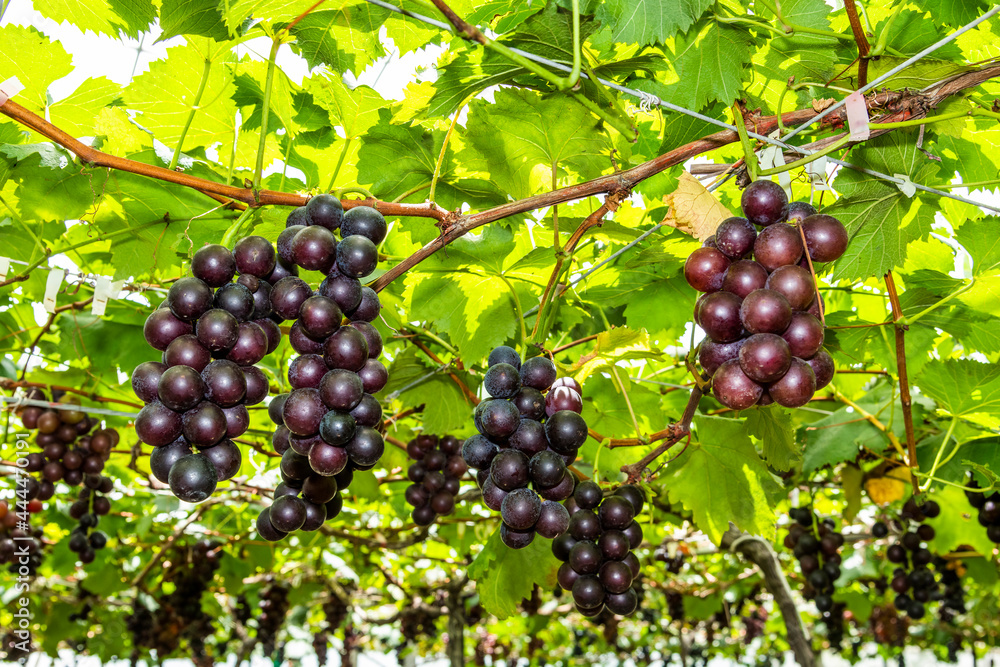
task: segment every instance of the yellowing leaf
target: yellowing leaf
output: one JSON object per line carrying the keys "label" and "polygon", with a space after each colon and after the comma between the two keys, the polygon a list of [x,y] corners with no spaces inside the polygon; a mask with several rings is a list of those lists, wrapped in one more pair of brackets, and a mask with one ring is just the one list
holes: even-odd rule
{"label": "yellowing leaf", "polygon": [[910,472],[908,468],[899,467],[894,469],[882,477],[871,478],[864,484],[869,496],[876,504],[887,504],[902,499],[905,493],[906,487],[910,479]]}
{"label": "yellowing leaf", "polygon": [[669,208],[663,222],[698,239],[703,240],[714,234],[716,228],[722,221],[731,216],[730,211],[724,206],[696,179],[685,171],[679,179],[678,186],[674,192],[663,199]]}

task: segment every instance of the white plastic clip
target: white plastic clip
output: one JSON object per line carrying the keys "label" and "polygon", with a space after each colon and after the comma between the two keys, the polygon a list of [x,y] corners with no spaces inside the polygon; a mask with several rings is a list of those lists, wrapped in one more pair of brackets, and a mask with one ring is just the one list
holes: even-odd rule
{"label": "white plastic clip", "polygon": [[[783,151],[779,146],[773,145],[769,145],[760,151],[758,157],[759,166],[765,170],[782,167],[786,164],[784,158]],[[782,171],[777,174],[779,183],[785,191],[787,196],[791,199],[791,174],[787,171]],[[769,135],[772,138],[777,139],[780,131],[776,130]]]}
{"label": "white plastic clip", "polygon": [[9,99],[15,96],[25,88],[20,82],[16,76],[8,79],[1,83],[0,84],[0,107]]}
{"label": "white plastic clip", "polygon": [[43,307],[49,313],[54,313],[56,306],[56,298],[65,275],[65,270],[60,268],[52,269],[46,281],[46,287],[43,300]]}
{"label": "white plastic clip", "polygon": [[897,185],[901,192],[909,198],[912,198],[916,193],[916,187],[906,174],[894,173],[894,177],[901,180]]}
{"label": "white plastic clip", "polygon": [[870,138],[869,116],[866,101],[863,95],[859,92],[855,91],[846,98],[845,103],[847,119],[850,130],[850,141],[864,141]]}
{"label": "white plastic clip", "polygon": [[5,278],[7,273],[9,269],[10,262],[9,258],[4,257],[0,257],[0,279]]}
{"label": "white plastic clip", "polygon": [[117,299],[121,291],[124,281],[117,281],[113,282],[108,278],[104,276],[100,276],[96,278],[94,298],[92,305],[92,314],[99,317],[103,316],[109,299]]}
{"label": "white plastic clip", "polygon": [[806,165],[806,171],[810,178],[812,186],[814,190],[832,190],[826,181],[827,177],[827,156],[822,156]]}

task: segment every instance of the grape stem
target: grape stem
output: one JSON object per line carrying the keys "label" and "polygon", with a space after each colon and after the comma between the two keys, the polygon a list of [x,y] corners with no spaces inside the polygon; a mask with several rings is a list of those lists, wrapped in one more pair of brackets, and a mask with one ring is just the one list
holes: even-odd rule
{"label": "grape stem", "polygon": [[[884,278],[891,305],[893,320],[896,324],[895,329],[895,345],[898,377],[900,389],[900,396],[907,442],[909,466],[913,472],[919,469],[917,458],[914,426],[912,412],[912,401],[909,384],[905,348],[905,331],[908,327],[904,319],[898,294],[891,271],[888,271]],[[914,488],[914,492],[918,492],[918,484],[915,475],[911,475],[911,481]]]}
{"label": "grape stem", "polygon": [[692,390],[685,410],[680,420],[670,425],[663,431],[650,435],[650,442],[665,437],[665,441],[652,450],[636,463],[622,466],[620,470],[627,475],[629,483],[634,483],[640,480],[649,464],[667,451],[675,444],[690,434],[690,425],[704,392],[699,386],[695,386]]}

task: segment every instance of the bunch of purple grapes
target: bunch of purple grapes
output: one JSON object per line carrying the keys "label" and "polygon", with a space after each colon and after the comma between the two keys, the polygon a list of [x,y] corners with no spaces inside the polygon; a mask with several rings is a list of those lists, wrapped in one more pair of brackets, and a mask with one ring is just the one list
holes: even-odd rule
{"label": "bunch of purple grapes", "polygon": [[[381,312],[377,294],[359,281],[373,272],[378,264],[377,244],[384,239],[388,229],[383,216],[373,207],[355,207],[344,213],[340,201],[329,195],[312,196],[307,205],[293,210],[277,243],[279,258],[297,272],[297,267],[323,272],[326,276],[315,293],[308,283],[292,274],[275,283],[270,295],[274,318],[293,321],[288,340],[298,355],[289,366],[288,379],[293,391],[277,397],[269,406],[269,414],[277,427],[271,440],[276,452],[282,454],[282,484],[273,504],[258,516],[258,530],[265,539],[278,540],[294,530],[316,530],[326,520],[338,514],[342,505],[338,492],[349,484],[354,471],[374,468],[384,451],[381,407],[375,396],[388,382],[388,371],[378,359],[383,347],[381,336],[371,323]],[[339,243],[333,232],[339,228],[341,235]]]}
{"label": "bunch of purple grapes", "polygon": [[132,388],[145,403],[134,424],[139,439],[155,448],[150,457],[151,472],[159,481],[167,483],[175,496],[187,502],[202,502],[214,492],[218,482],[232,478],[241,467],[241,452],[232,440],[246,431],[250,422],[247,406],[262,402],[269,392],[269,382],[261,370],[253,366],[276,348],[282,334],[271,316],[271,285],[288,273],[277,261],[272,243],[256,235],[239,240],[231,252],[222,245],[205,245],[194,254],[191,264],[193,277],[181,278],[172,285],[163,304],[147,318],[143,331],[149,345],[162,352],[162,360],[141,363],[132,374]]}
{"label": "bunch of purple grapes", "polygon": [[808,202],[789,202],[782,187],[770,181],[755,181],[743,192],[741,204],[745,217],[731,217],[721,223],[713,236],[687,258],[683,272],[689,284],[703,294],[695,304],[694,320],[707,334],[698,351],[700,364],[712,379],[712,391],[719,402],[735,411],[773,403],[788,407],[799,407],[809,402],[815,391],[832,381],[835,364],[824,348],[823,303],[817,297],[812,265],[837,260],[846,249],[849,239],[845,228],[836,218],[818,213]]}
{"label": "bunch of purple grapes", "polygon": [[439,437],[431,435],[421,435],[406,444],[408,456],[415,461],[408,469],[408,478],[414,483],[406,489],[405,496],[407,503],[414,507],[412,514],[413,521],[420,526],[430,525],[438,516],[451,514],[455,506],[455,496],[459,494],[461,477],[468,471],[468,467],[461,453],[463,442],[452,436]]}
{"label": "bunch of purple grapes", "polygon": [[85,564],[92,562],[96,556],[96,551],[105,548],[108,539],[105,533],[96,529],[100,517],[108,514],[111,507],[110,501],[107,495],[113,490],[113,480],[109,477],[97,474],[89,474],[84,477],[84,487],[80,491],[77,500],[70,505],[69,512],[70,517],[78,521],[78,526],[70,532],[68,547],[72,552],[76,553],[79,561]]}
{"label": "bunch of purple grapes", "polygon": [[[986,528],[988,540],[1000,545],[1000,491],[987,495],[979,491],[967,491],[966,495],[971,505],[977,509],[977,518],[980,524]],[[978,485],[973,481],[973,485]]]}
{"label": "bunch of purple grapes", "polygon": [[555,365],[547,357],[533,357],[522,363],[516,351],[506,346],[499,346],[490,353],[484,385],[491,398],[482,401],[475,410],[475,423],[479,434],[468,439],[463,446],[462,455],[469,467],[477,469],[484,502],[490,509],[501,512],[500,538],[510,548],[524,548],[532,542],[536,532],[546,538],[554,538],[567,529],[570,519],[568,510],[559,502],[571,497],[576,479],[568,468],[574,461],[588,434],[587,424],[580,414],[583,406],[581,386],[570,377],[558,378]]}
{"label": "bunch of purple grapes", "polygon": [[810,507],[800,507],[790,509],[789,515],[794,521],[790,526],[782,544],[787,548],[792,549],[806,583],[804,597],[813,600],[828,630],[828,637],[834,645],[839,644],[843,632],[842,612],[834,601],[835,583],[841,576],[842,555],[840,551],[845,541],[842,533],[837,531],[835,522],[829,518],[819,521]]}
{"label": "bunch of purple grapes", "polygon": [[558,582],[564,590],[571,591],[577,608],[584,616],[595,617],[605,609],[615,614],[625,616],[632,614],[638,606],[638,578],[641,565],[632,550],[642,544],[643,534],[635,519],[643,507],[644,499],[642,492],[634,485],[623,485],[606,498],[598,485],[591,481],[581,481],[576,487],[572,498],[565,503],[571,516],[568,530],[552,541],[553,554],[563,562],[558,571]]}

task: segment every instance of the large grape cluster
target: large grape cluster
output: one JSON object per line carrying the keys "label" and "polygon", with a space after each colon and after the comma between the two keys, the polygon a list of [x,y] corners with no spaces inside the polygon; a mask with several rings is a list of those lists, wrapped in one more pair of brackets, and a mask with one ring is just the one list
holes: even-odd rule
{"label": "large grape cluster", "polygon": [[581,415],[583,405],[580,385],[570,377],[558,378],[555,365],[547,357],[533,357],[522,363],[516,351],[506,346],[499,346],[490,353],[484,387],[492,398],[481,401],[475,411],[475,424],[479,433],[465,441],[461,452],[468,466],[479,471],[477,476],[485,504],[494,511],[500,511],[503,522],[499,531],[502,541],[510,548],[524,548],[532,542],[536,532],[546,538],[553,538],[566,530],[570,520],[569,513],[560,502],[572,496],[576,480],[568,468],[574,461],[588,434],[587,424]]}
{"label": "large grape cluster", "polygon": [[252,236],[239,240],[231,251],[220,245],[206,245],[195,252],[191,264],[192,277],[181,278],[172,285],[164,302],[146,320],[143,331],[148,344],[162,352],[161,361],[148,361],[137,366],[131,377],[134,392],[145,404],[134,423],[138,439],[155,447],[150,456],[151,472],[181,500],[194,503],[205,501],[215,490],[218,482],[232,478],[241,467],[241,452],[232,440],[246,431],[250,422],[246,406],[262,402],[269,392],[268,379],[255,365],[276,348],[282,334],[271,316],[270,285],[286,272],[276,264],[275,249],[264,237]]}
{"label": "large grape cluster", "polygon": [[642,543],[643,533],[635,518],[642,509],[644,502],[643,494],[636,486],[622,485],[610,496],[604,497],[601,488],[594,482],[584,481],[577,484],[572,497],[566,504],[571,515],[567,531],[555,539],[552,544],[553,554],[563,562],[558,571],[558,582],[563,589],[571,591],[577,608],[583,614],[591,617],[598,616],[605,609],[614,614],[626,616],[634,612],[638,605],[640,564],[632,550]]}
{"label": "large grape cluster", "polygon": [[827,635],[833,645],[839,645],[843,637],[842,611],[833,600],[835,582],[840,578],[842,558],[840,550],[845,541],[843,535],[837,530],[834,522],[830,518],[819,521],[810,507],[791,508],[789,514],[793,521],[784,539],[785,548],[792,549],[806,583],[804,597],[813,600],[827,628]]}
{"label": "large grape cluster", "polygon": [[771,181],[755,181],[744,191],[741,204],[745,217],[731,217],[721,223],[711,237],[688,257],[683,271],[689,284],[703,294],[696,302],[693,319],[708,334],[698,350],[699,363],[712,379],[712,391],[719,402],[735,411],[772,403],[797,408],[808,403],[816,390],[829,384],[834,374],[833,360],[823,347],[822,301],[817,298],[813,269],[818,264],[837,260],[847,248],[848,236],[843,224],[831,216],[818,213],[808,202],[789,202],[782,188]]}
{"label": "large grape cluster", "polygon": [[407,454],[415,462],[410,465],[407,474],[413,484],[406,489],[405,496],[407,503],[413,506],[412,518],[417,525],[424,526],[430,525],[440,515],[449,515],[455,508],[455,497],[459,492],[461,479],[469,469],[461,453],[463,442],[452,436],[421,435],[407,443]]}
{"label": "large grape cluster", "polygon": [[[269,406],[269,415],[277,427],[271,440],[276,452],[282,454],[281,471],[283,482],[272,505],[262,511],[257,520],[258,533],[273,542],[296,530],[314,530],[341,511],[342,503],[338,492],[348,486],[355,470],[371,470],[384,453],[381,406],[375,396],[388,382],[388,371],[378,359],[383,347],[381,336],[371,322],[378,317],[381,308],[377,294],[359,281],[373,272],[378,264],[377,244],[384,239],[388,228],[382,214],[370,207],[354,207],[345,213],[338,199],[326,194],[312,197],[306,206],[293,209],[277,243],[279,259],[297,273],[298,267],[323,272],[326,276],[315,293],[308,283],[292,274],[275,283],[270,295],[274,319],[293,320],[288,340],[298,354],[287,370],[292,392],[278,396]],[[341,235],[339,242],[333,232],[339,228]]]}
{"label": "large grape cluster", "polygon": [[90,563],[95,559],[96,551],[105,548],[108,538],[104,532],[96,530],[100,517],[108,514],[112,505],[107,495],[113,490],[113,480],[109,477],[97,474],[89,474],[84,477],[84,486],[80,491],[77,500],[70,505],[69,512],[70,517],[78,521],[78,526],[70,532],[68,548],[76,554],[81,563]]}

